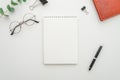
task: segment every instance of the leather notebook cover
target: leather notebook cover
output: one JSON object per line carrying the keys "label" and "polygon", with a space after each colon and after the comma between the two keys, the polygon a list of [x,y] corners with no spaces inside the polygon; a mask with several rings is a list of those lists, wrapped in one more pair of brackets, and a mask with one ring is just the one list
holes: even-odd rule
{"label": "leather notebook cover", "polygon": [[120,0],[93,0],[94,3],[98,13],[100,20],[102,21],[106,19],[110,18],[119,14],[120,14]]}

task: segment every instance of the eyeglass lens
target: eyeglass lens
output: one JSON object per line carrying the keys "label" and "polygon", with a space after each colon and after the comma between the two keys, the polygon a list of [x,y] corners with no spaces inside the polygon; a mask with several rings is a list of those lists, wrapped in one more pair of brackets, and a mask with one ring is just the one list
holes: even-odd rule
{"label": "eyeglass lens", "polygon": [[[19,25],[19,22],[17,22],[17,21],[13,22],[10,24],[9,28],[11,32],[11,35],[19,33],[21,31],[21,25]],[[19,26],[18,25],[19,25]]]}

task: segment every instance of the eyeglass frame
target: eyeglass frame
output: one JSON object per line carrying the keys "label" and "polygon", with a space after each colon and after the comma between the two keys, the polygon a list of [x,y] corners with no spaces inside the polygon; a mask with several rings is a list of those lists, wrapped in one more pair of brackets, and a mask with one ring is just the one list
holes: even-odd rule
{"label": "eyeglass frame", "polygon": [[[34,16],[30,18],[24,21],[24,20],[21,22],[16,21],[12,22],[11,23],[9,26],[9,28],[11,32],[10,36],[11,35],[15,34],[15,32],[16,28],[20,26],[20,31],[16,33],[19,33],[21,30],[21,25],[25,24],[29,26],[31,26],[31,25],[26,24],[26,22],[31,21],[35,22],[35,23],[39,23],[40,22],[36,20],[36,16],[30,13],[27,14],[25,14],[23,18],[23,20],[25,16],[29,14],[33,15]],[[13,25],[11,24],[15,22],[16,22],[20,23],[13,28],[14,29],[10,29],[10,26]],[[35,20],[31,18],[35,17]],[[32,24],[33,26],[34,22],[33,24]]]}

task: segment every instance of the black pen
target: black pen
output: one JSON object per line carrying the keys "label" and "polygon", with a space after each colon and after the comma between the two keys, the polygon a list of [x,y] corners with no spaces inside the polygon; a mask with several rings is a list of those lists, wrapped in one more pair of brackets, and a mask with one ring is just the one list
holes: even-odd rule
{"label": "black pen", "polygon": [[103,46],[100,46],[94,57],[94,58],[91,63],[89,67],[89,72],[91,70],[99,54]]}

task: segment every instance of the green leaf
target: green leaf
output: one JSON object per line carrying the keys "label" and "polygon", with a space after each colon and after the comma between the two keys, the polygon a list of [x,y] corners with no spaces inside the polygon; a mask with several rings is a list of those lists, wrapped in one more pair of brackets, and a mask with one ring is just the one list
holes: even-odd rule
{"label": "green leaf", "polygon": [[9,15],[5,14],[2,8],[0,8],[0,13],[2,16],[9,17]]}
{"label": "green leaf", "polygon": [[22,0],[18,0],[19,3],[22,3]]}
{"label": "green leaf", "polygon": [[15,6],[19,4],[17,3],[12,0],[11,1],[11,5]]}
{"label": "green leaf", "polygon": [[28,0],[23,0],[23,2],[26,2]]}
{"label": "green leaf", "polygon": [[7,5],[7,9],[11,12],[14,12],[16,10],[14,8],[9,5]]}
{"label": "green leaf", "polygon": [[0,14],[3,15],[4,15],[4,12],[2,8],[0,8]]}

